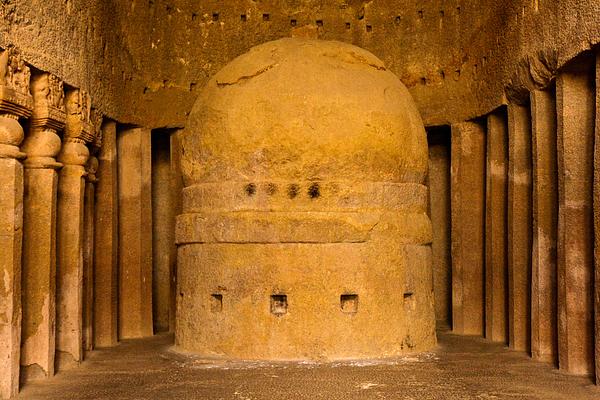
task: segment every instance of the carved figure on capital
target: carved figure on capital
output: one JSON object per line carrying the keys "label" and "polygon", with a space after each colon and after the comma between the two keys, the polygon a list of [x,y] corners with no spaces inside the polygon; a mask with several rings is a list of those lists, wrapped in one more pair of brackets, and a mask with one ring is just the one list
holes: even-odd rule
{"label": "carved figure on capital", "polygon": [[3,51],[0,57],[0,76],[2,79],[2,85],[9,87],[18,92],[26,95],[29,94],[30,70],[16,49],[11,47]]}
{"label": "carved figure on capital", "polygon": [[18,121],[21,117],[25,118],[31,115],[33,105],[33,101],[29,91],[30,70],[18,53],[13,47],[5,50],[0,50],[0,128],[0,158],[9,158],[22,159],[26,155],[20,151],[19,147],[24,137],[24,132],[22,127]]}
{"label": "carved figure on capital", "polygon": [[91,144],[92,149],[92,153],[95,154],[100,150],[102,144],[103,134],[102,127],[103,119],[103,115],[100,110],[95,108],[91,110],[91,121],[93,129],[94,134],[94,138]]}
{"label": "carved figure on capital", "polygon": [[29,89],[31,73],[28,67],[18,51],[15,48],[11,47],[0,51],[0,114],[10,118],[29,117],[31,114],[33,106],[33,100],[30,94]]}
{"label": "carved figure on capital", "polygon": [[64,101],[64,89],[62,80],[53,74],[49,73],[44,73],[33,77],[31,84],[31,89],[34,100],[34,107],[32,117],[31,126],[59,131],[63,129],[65,125],[66,117]]}
{"label": "carved figure on capital", "polygon": [[67,120],[65,132],[65,139],[72,141],[80,141],[86,143],[93,143],[95,134],[91,119],[91,99],[86,91],[79,89],[75,89],[67,92],[65,99],[65,104],[67,116]]}

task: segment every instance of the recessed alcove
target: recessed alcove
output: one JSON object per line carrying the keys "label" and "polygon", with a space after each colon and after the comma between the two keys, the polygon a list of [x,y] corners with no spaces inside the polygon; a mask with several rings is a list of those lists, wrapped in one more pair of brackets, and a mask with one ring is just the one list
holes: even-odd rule
{"label": "recessed alcove", "polygon": [[212,294],[211,296],[210,303],[210,307],[212,312],[222,312],[223,310],[223,295],[221,294]]}
{"label": "recessed alcove", "polygon": [[282,294],[270,295],[270,310],[272,315],[281,316],[287,313],[288,307],[288,302],[287,295]]}
{"label": "recessed alcove", "polygon": [[358,294],[342,294],[340,297],[340,303],[341,309],[343,313],[348,313],[353,314],[358,312]]}

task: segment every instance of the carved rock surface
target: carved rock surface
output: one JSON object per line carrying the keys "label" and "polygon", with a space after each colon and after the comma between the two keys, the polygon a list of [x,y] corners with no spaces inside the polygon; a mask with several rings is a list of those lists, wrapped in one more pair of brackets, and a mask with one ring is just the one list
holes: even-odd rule
{"label": "carved rock surface", "polygon": [[427,191],[423,183],[427,170],[428,157],[425,131],[414,102],[403,84],[371,53],[344,43],[302,39],[284,39],[258,46],[229,64],[212,78],[199,97],[182,137],[182,168],[185,181],[184,210],[177,223],[179,287],[176,338],[178,347],[207,356],[250,359],[328,359],[390,357],[431,348],[435,343],[431,269],[431,224],[427,214]]}
{"label": "carved rock surface", "polygon": [[395,75],[386,70],[382,62],[366,50],[338,42],[295,39],[283,39],[258,46],[236,59],[213,77],[201,94],[192,112],[184,140],[183,174],[187,185],[199,182],[230,180],[245,180],[249,178],[364,180],[380,182],[422,182],[427,169],[427,147],[421,119],[410,95]]}

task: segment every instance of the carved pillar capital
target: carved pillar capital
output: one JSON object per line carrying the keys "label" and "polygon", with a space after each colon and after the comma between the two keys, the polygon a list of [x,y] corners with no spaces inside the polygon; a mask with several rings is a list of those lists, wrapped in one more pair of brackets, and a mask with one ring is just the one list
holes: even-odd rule
{"label": "carved pillar capital", "polygon": [[86,143],[92,143],[94,140],[95,133],[91,118],[91,99],[86,91],[79,89],[68,90],[65,97],[66,117],[66,124],[64,137],[66,141],[80,141]]}
{"label": "carved pillar capital", "polygon": [[88,160],[90,154],[88,148],[84,142],[77,140],[70,139],[64,142],[60,152],[58,156],[58,161],[64,164],[64,168],[68,166],[75,166],[80,168],[82,175],[85,171],[85,166]]}
{"label": "carved pillar capital", "polygon": [[91,156],[90,156],[87,162],[85,167],[86,171],[86,178],[88,182],[92,183],[96,183],[98,180],[96,176],[96,173],[98,168],[99,162],[97,157],[93,155]]}
{"label": "carved pillar capital", "polygon": [[18,52],[13,47],[0,52],[0,158],[15,158],[19,159],[24,158],[24,154],[20,152],[19,147],[24,136],[23,130],[18,121],[19,118],[25,118],[30,116],[33,105],[33,101],[29,92],[30,76],[30,70]]}
{"label": "carved pillar capital", "polygon": [[56,131],[61,131],[65,126],[66,116],[64,100],[64,88],[62,80],[53,74],[49,73],[43,73],[33,77],[31,83],[31,91],[33,95],[34,102],[34,106],[31,118],[31,126],[43,129],[52,129]]}
{"label": "carved pillar capital", "polygon": [[50,73],[42,73],[33,77],[31,81],[31,91],[33,95],[34,105],[30,123],[30,130],[21,149],[28,155],[25,164],[26,168],[59,168],[63,165],[56,162],[55,158],[61,149],[61,140],[57,133],[64,128],[66,116],[65,112],[63,82],[57,77]]}
{"label": "carved pillar capital", "polygon": [[77,167],[75,170],[83,176],[85,175],[85,166],[90,154],[87,144],[91,144],[94,140],[95,136],[94,127],[91,120],[91,101],[89,95],[84,90],[78,89],[67,91],[64,102],[66,110],[66,122],[63,140],[63,145],[58,160],[63,163],[67,167]]}
{"label": "carved pillar capital", "polygon": [[0,116],[0,158],[8,158],[23,159],[26,155],[19,150],[19,145],[23,139],[24,133],[22,126],[19,123],[17,119],[8,117],[5,115]]}
{"label": "carved pillar capital", "polygon": [[103,136],[102,124],[103,122],[103,114],[97,109],[92,109],[91,116],[91,122],[93,127],[94,133],[94,140],[90,143],[93,148],[93,153],[96,154],[100,149],[102,144]]}
{"label": "carved pillar capital", "polygon": [[93,128],[94,138],[92,142],[88,146],[90,150],[91,155],[86,165],[87,180],[91,183],[96,183],[97,181],[96,173],[98,166],[98,161],[97,156],[100,150],[102,143],[102,128],[103,116],[101,112],[97,109],[91,109],[91,123]]}

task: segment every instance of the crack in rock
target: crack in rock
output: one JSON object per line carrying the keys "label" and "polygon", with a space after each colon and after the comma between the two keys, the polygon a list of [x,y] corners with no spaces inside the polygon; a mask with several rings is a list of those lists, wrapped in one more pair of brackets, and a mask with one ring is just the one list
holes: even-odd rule
{"label": "crack in rock", "polygon": [[250,75],[244,75],[238,78],[234,81],[228,82],[222,81],[224,82],[219,82],[217,79],[217,83],[216,81],[218,87],[225,87],[243,83],[244,82],[254,78],[262,74],[263,74],[273,68],[277,67],[279,64],[275,63],[267,66],[261,69]]}

